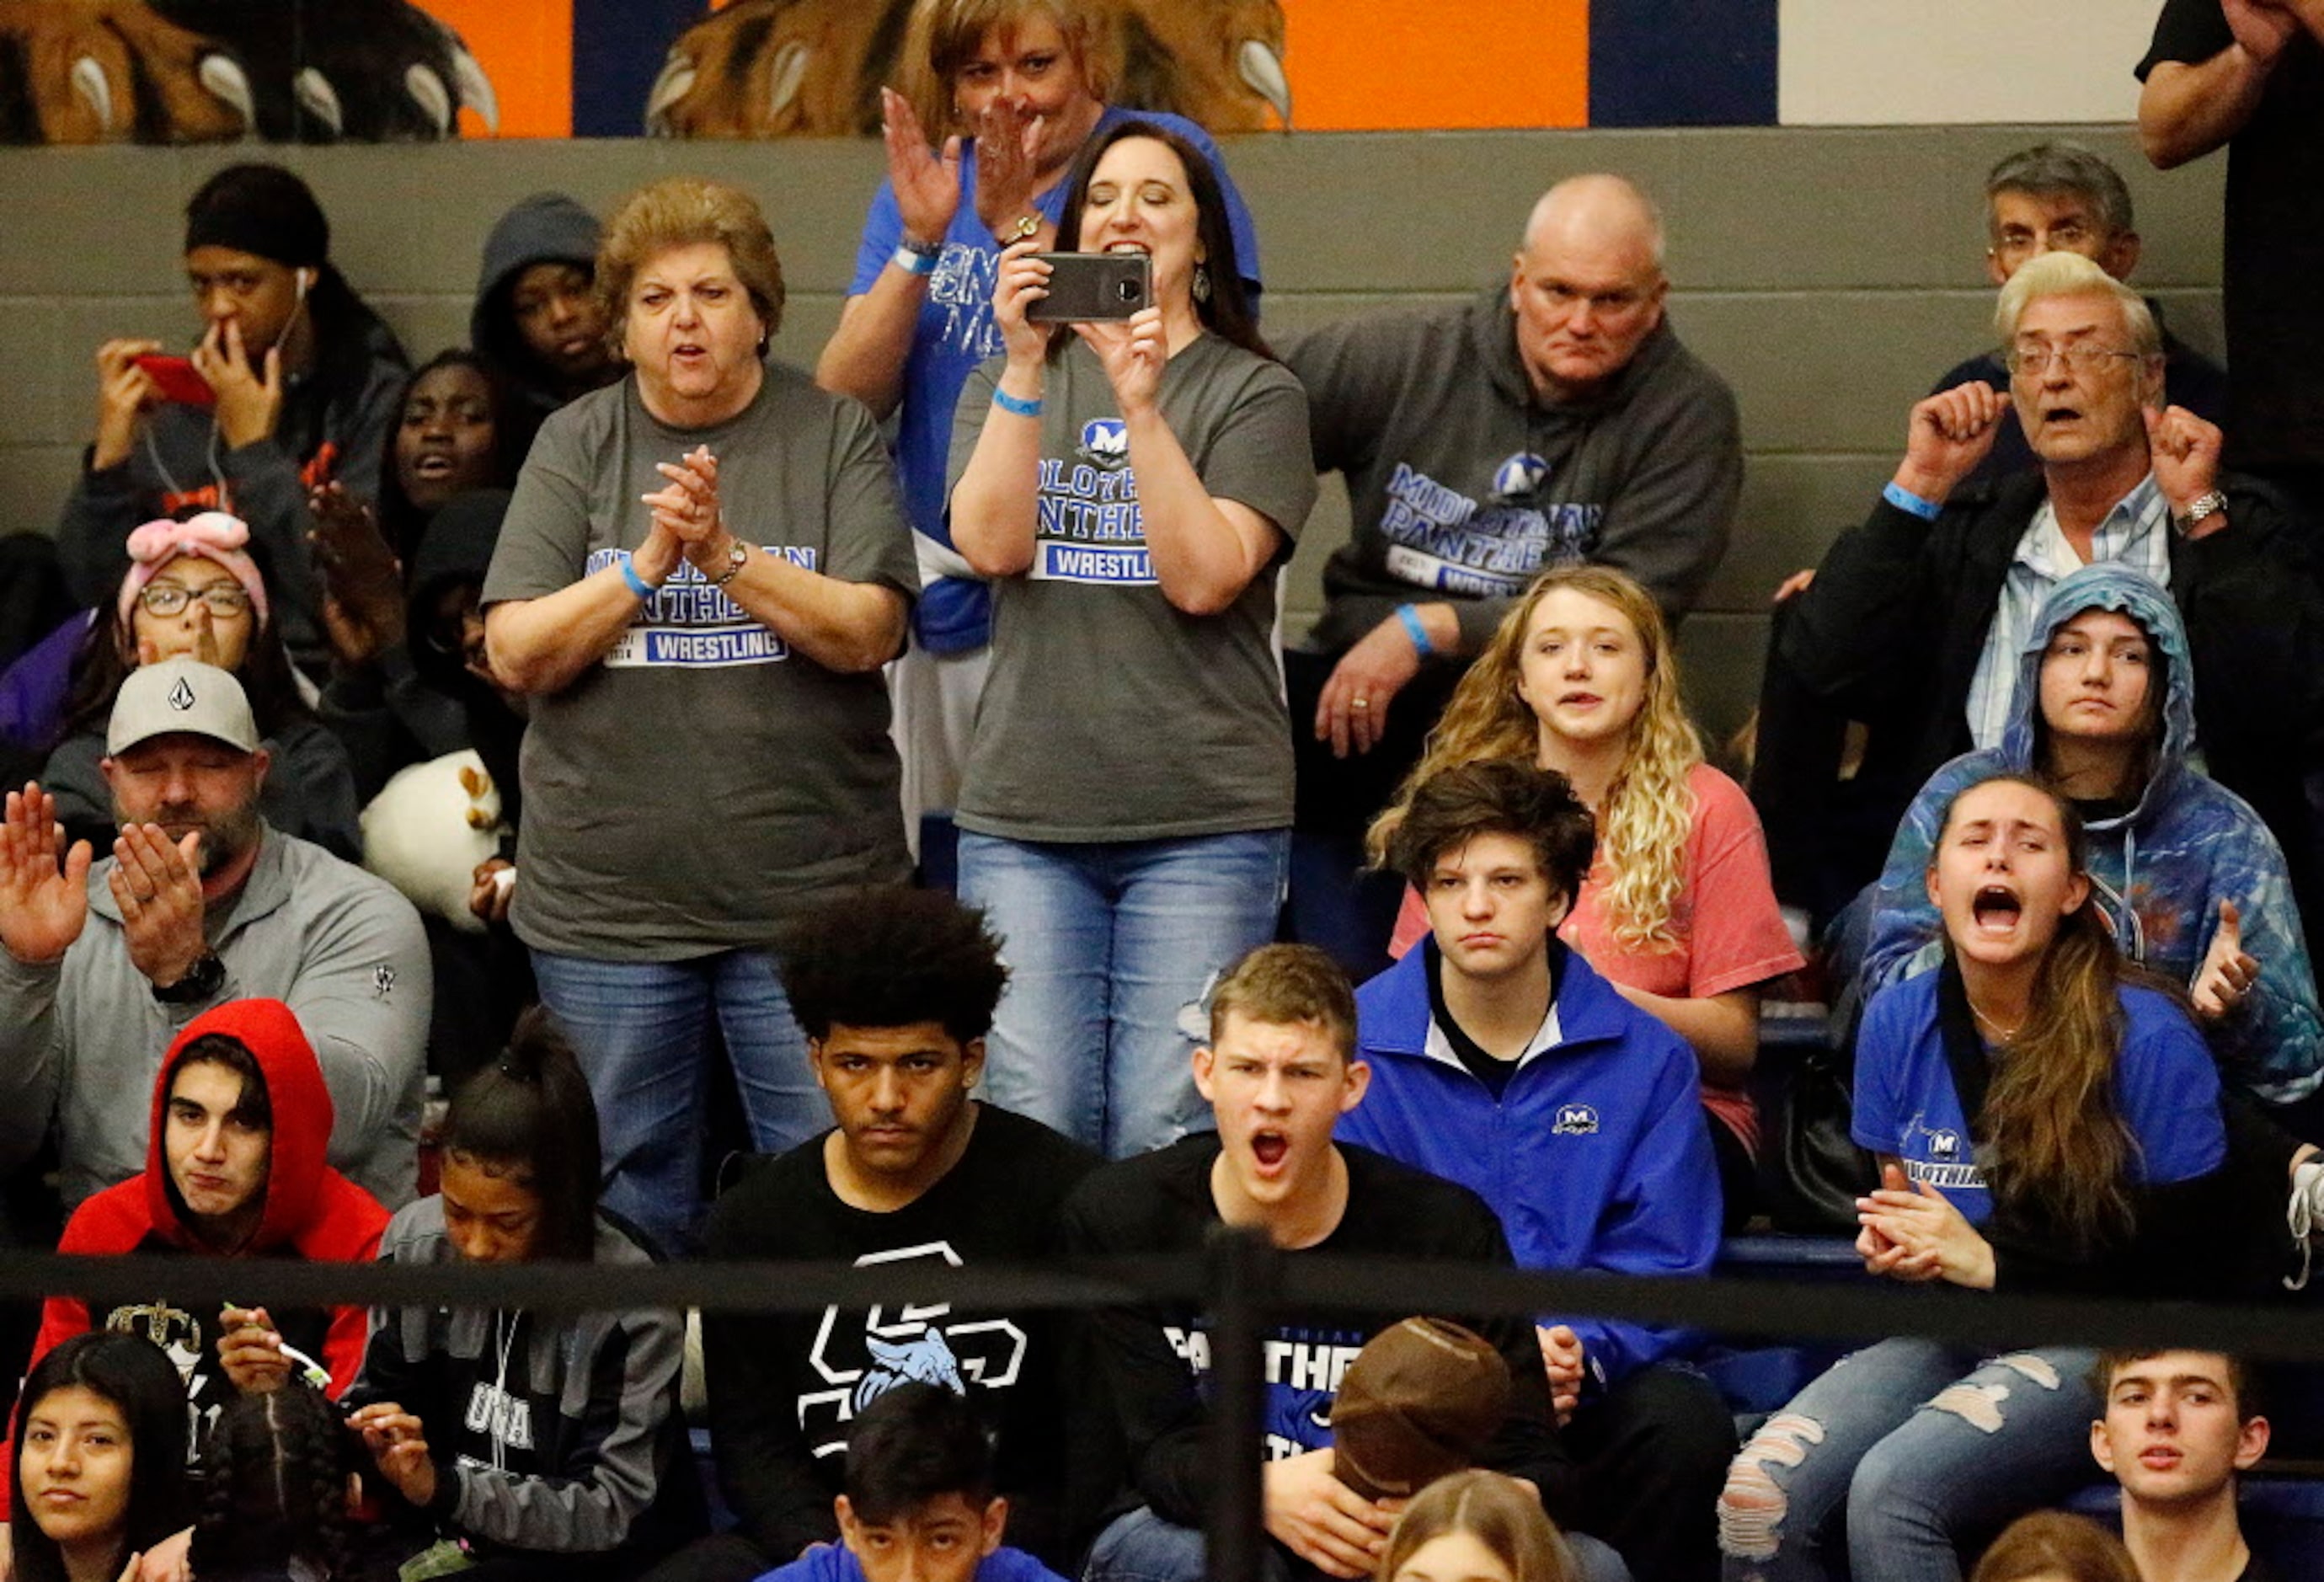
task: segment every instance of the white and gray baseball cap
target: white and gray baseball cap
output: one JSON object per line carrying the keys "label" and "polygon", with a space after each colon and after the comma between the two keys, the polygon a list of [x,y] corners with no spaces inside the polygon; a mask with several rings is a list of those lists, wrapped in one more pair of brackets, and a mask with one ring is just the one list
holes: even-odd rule
{"label": "white and gray baseball cap", "polygon": [[111,757],[152,737],[176,732],[208,736],[246,754],[258,748],[260,739],[245,693],[238,680],[226,671],[182,656],[136,668],[126,677],[116,697],[107,728],[106,754]]}

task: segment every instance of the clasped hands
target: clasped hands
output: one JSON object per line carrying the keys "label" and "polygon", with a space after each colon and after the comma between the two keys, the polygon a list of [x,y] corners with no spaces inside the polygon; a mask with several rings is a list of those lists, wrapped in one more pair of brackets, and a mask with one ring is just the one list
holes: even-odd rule
{"label": "clasped hands", "polygon": [[662,489],[641,496],[651,513],[648,540],[634,552],[633,562],[641,576],[658,586],[674,573],[681,558],[711,578],[724,574],[733,541],[724,522],[718,489],[718,460],[706,446],[697,446],[678,463],[657,463],[657,470],[669,481]]}
{"label": "clasped hands", "polygon": [[1883,1164],[1881,1188],[1856,1200],[1860,1231],[1855,1245],[1868,1272],[1914,1282],[1941,1281],[1973,1289],[1992,1289],[1996,1272],[1993,1247],[1937,1188],[1925,1182],[1911,1183],[1900,1165],[1893,1161]]}

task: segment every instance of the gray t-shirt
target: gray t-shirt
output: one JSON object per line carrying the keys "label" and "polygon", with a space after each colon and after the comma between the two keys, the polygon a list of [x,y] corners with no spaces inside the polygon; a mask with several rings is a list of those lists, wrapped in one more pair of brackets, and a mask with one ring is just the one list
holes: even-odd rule
{"label": "gray t-shirt", "polygon": [[[526,943],[552,952],[607,959],[674,961],[739,946],[762,946],[802,907],[842,886],[904,881],[909,874],[886,688],[880,671],[839,675],[806,658],[683,564],[605,658],[558,693],[536,698],[520,760],[525,800],[512,923]],[[650,518],[640,497],[665,486],[654,467],[705,444],[718,458],[721,504],[731,530],[770,552],[839,580],[917,591],[914,558],[890,465],[871,417],[857,402],[820,392],[801,372],[770,362],[759,396],[734,419],[699,430],[671,429],[647,412],[631,379],[574,402],[543,424],[515,490],[484,585],[486,604],[557,593],[644,541]]]}
{"label": "gray t-shirt", "polygon": [[[1206,334],[1168,360],[1162,380],[1160,409],[1210,495],[1248,504],[1285,532],[1283,553],[1222,614],[1194,617],[1168,604],[1150,567],[1123,421],[1097,355],[1076,340],[1047,370],[1036,552],[1030,570],[995,584],[992,662],[978,710],[956,817],[963,829],[1027,841],[1090,842],[1176,837],[1286,827],[1292,819],[1291,731],[1271,642],[1277,575],[1315,498],[1305,392],[1286,368]],[[973,453],[1005,360],[996,358],[972,374],[955,412],[950,474],[955,483]]]}

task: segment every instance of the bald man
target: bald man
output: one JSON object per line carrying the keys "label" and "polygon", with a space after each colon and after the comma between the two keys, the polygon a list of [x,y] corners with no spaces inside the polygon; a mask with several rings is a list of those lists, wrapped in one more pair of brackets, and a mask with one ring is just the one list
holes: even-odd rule
{"label": "bald man", "polygon": [[1325,607],[1305,651],[1286,657],[1300,758],[1292,914],[1298,937],[1333,950],[1359,979],[1381,967],[1396,890],[1374,896],[1357,881],[1362,827],[1393,795],[1460,673],[1536,574],[1554,565],[1582,560],[1612,565],[1641,581],[1674,621],[1692,606],[1725,551],[1743,470],[1736,402],[1727,383],[1687,351],[1667,321],[1662,220],[1646,195],[1619,177],[1593,173],[1558,183],[1534,206],[1506,282],[1465,302],[1396,310],[1333,323],[1299,340],[1286,358],[1308,389],[1315,467],[1343,472],[1352,502],[1353,534],[1324,568]]}

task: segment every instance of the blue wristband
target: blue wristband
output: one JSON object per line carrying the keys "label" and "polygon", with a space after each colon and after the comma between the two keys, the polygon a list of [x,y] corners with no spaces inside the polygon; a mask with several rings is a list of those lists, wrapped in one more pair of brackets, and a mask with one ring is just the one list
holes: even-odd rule
{"label": "blue wristband", "polygon": [[1436,652],[1416,605],[1406,604],[1397,606],[1397,613],[1419,657],[1424,660],[1433,657]]}
{"label": "blue wristband", "polygon": [[1039,417],[1043,411],[1043,401],[1039,398],[1025,400],[1012,396],[996,386],[993,395],[993,403],[1003,411],[1020,417],[1032,418]]}
{"label": "blue wristband", "polygon": [[890,261],[895,266],[914,276],[927,276],[936,269],[939,250],[933,248],[923,251],[905,244],[899,244],[891,255]]}
{"label": "blue wristband", "polygon": [[1927,521],[1934,522],[1941,515],[1942,509],[1941,504],[1914,495],[1892,480],[1883,489],[1883,499],[1901,510]]}
{"label": "blue wristband", "polygon": [[634,594],[641,600],[650,600],[658,590],[653,585],[647,582],[634,569],[631,553],[622,552],[617,562],[624,580]]}

